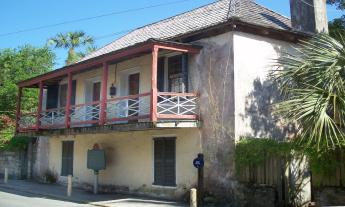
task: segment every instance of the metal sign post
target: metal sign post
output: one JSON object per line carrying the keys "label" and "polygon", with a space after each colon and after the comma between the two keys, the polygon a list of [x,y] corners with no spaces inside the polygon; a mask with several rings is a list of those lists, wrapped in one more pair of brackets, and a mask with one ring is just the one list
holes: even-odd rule
{"label": "metal sign post", "polygon": [[199,207],[203,207],[204,188],[204,173],[203,169],[204,165],[204,157],[202,153],[199,153],[197,157],[193,160],[193,164],[198,170],[198,181],[197,198],[197,206]]}
{"label": "metal sign post", "polygon": [[99,172],[95,170],[94,173],[94,185],[93,192],[94,194],[98,194],[98,178]]}
{"label": "metal sign post", "polygon": [[102,150],[100,149],[98,144],[96,143],[93,148],[94,149],[88,150],[87,155],[87,168],[93,170],[94,172],[94,180],[93,193],[96,194],[98,193],[98,181],[99,171],[101,170],[105,170],[106,168],[105,154],[105,150]]}

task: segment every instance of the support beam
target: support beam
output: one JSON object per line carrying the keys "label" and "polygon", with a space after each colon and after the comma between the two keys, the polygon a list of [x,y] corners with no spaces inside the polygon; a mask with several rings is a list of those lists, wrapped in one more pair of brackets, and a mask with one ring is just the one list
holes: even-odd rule
{"label": "support beam", "polygon": [[68,81],[66,100],[65,117],[65,128],[70,128],[70,119],[71,105],[72,89],[72,73],[68,73]]}
{"label": "support beam", "polygon": [[158,53],[159,49],[158,47],[154,45],[152,48],[152,56],[151,81],[151,106],[150,110],[151,114],[151,121],[153,122],[157,122],[157,97],[158,93],[157,84],[157,76],[158,58]]}
{"label": "support beam", "polygon": [[17,101],[16,112],[16,132],[18,132],[19,128],[19,123],[21,112],[21,105],[22,89],[24,88],[20,87],[18,89]]}
{"label": "support beam", "polygon": [[36,120],[36,130],[38,131],[40,127],[40,119],[42,110],[43,96],[43,83],[44,82],[40,81],[39,86],[39,97],[38,106]]}
{"label": "support beam", "polygon": [[104,125],[106,122],[106,117],[107,99],[107,91],[108,73],[108,63],[104,62],[106,63],[103,63],[103,74],[102,83],[101,96],[101,100],[100,117],[99,124],[102,125]]}

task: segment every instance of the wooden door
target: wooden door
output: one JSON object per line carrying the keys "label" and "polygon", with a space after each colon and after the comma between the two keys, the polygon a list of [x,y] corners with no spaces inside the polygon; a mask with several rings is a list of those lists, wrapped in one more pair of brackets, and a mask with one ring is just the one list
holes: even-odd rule
{"label": "wooden door", "polygon": [[[94,84],[93,82],[92,96],[92,100],[93,102],[100,101],[101,86],[101,82],[95,82]],[[100,104],[98,103],[99,104],[94,104],[93,107],[94,107],[92,111],[92,120],[99,120],[100,110]]]}
{"label": "wooden door", "polygon": [[[136,74],[130,74],[128,77],[128,95],[135,95],[139,94],[140,88],[140,74],[138,73],[134,73]],[[128,115],[129,117],[134,116],[138,116],[139,114],[139,105],[138,100],[140,99],[132,99],[128,100]]]}

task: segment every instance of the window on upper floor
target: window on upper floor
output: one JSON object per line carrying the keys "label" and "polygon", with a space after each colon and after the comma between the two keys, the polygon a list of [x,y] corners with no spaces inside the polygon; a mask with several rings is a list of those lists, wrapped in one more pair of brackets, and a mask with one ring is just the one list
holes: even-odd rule
{"label": "window on upper floor", "polygon": [[181,55],[177,55],[159,58],[158,63],[158,72],[157,76],[158,82],[157,80],[158,90],[161,92],[174,92],[181,93],[188,92],[188,73],[187,54],[183,54]]}

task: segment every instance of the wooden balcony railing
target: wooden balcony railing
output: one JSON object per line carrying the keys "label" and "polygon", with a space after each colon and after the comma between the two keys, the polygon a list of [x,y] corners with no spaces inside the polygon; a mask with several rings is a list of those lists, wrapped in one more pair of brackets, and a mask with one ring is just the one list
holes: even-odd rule
{"label": "wooden balcony railing", "polygon": [[[146,122],[151,121],[151,93],[145,93],[141,94],[119,97],[108,99],[106,103],[104,122],[101,119],[101,101],[74,105],[71,105],[69,113],[70,127],[83,127],[106,124],[113,124],[124,123],[135,120],[142,122]],[[196,93],[179,93],[161,92],[157,94],[157,116],[158,120],[197,120],[199,111],[198,108],[198,98]],[[37,112],[33,113],[21,114],[19,118],[19,131],[43,129],[54,129],[65,128],[66,118],[66,111],[65,106],[61,108],[50,109],[41,111],[39,115],[39,122],[37,122]]]}

